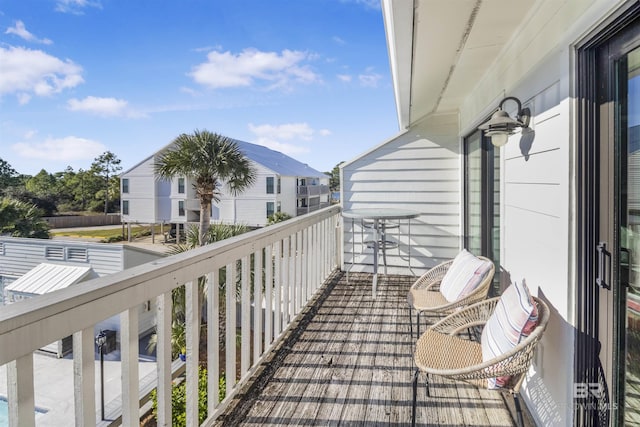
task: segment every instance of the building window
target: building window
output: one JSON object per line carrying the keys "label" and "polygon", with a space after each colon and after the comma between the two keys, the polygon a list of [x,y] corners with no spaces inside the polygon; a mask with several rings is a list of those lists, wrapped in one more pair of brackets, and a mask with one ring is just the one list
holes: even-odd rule
{"label": "building window", "polygon": [[268,218],[274,214],[274,202],[267,202],[266,207],[266,214],[267,218]]}
{"label": "building window", "polygon": [[279,200],[277,203],[277,212],[281,212],[281,203]]}
{"label": "building window", "polygon": [[184,194],[185,192],[185,178],[178,178],[178,193],[180,194]]}
{"label": "building window", "polygon": [[0,242],[0,255],[4,255],[4,242]]}
{"label": "building window", "polygon": [[127,200],[123,200],[122,205],[122,214],[125,215],[129,215],[129,201]]}
{"label": "building window", "polygon": [[277,194],[281,194],[281,179],[282,178],[278,177],[277,182]]}
{"label": "building window", "polygon": [[274,194],[274,177],[267,177],[266,180],[266,193],[269,194]]}
{"label": "building window", "polygon": [[183,200],[179,200],[181,201],[178,201],[178,216],[185,216],[185,203]]}
{"label": "building window", "polygon": [[124,178],[123,180],[122,178],[122,193],[129,193],[129,180],[128,178]]}

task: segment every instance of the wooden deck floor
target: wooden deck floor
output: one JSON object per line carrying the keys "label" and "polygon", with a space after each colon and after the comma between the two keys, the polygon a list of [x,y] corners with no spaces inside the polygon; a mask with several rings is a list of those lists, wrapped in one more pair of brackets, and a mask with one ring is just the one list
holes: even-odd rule
{"label": "wooden deck floor", "polygon": [[[371,274],[351,274],[349,285],[343,273],[338,273],[328,283],[314,305],[306,310],[298,326],[275,352],[255,380],[218,421],[217,425],[320,425],[407,425],[411,419],[411,379],[413,371],[406,293],[413,280],[409,277],[394,276],[382,278],[378,286],[378,296],[374,301],[371,296]],[[431,397],[426,397],[424,385],[418,388],[417,425],[460,426],[514,426],[513,418],[501,394],[437,378],[431,378]]]}

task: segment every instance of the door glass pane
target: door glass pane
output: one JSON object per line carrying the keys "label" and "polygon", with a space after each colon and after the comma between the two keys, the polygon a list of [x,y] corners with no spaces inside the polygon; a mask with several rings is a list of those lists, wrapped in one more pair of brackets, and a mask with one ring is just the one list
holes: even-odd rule
{"label": "door glass pane", "polygon": [[621,82],[619,97],[619,137],[622,144],[626,144],[626,176],[622,184],[621,202],[623,207],[620,232],[621,254],[620,253],[622,293],[626,287],[626,299],[625,304],[626,318],[625,369],[624,400],[625,424],[640,426],[640,48],[636,48],[620,63],[626,66],[622,78],[627,81]]}
{"label": "door glass pane", "polygon": [[481,138],[481,132],[477,132],[466,139],[465,185],[465,247],[471,252],[477,255],[482,255],[482,161]]}

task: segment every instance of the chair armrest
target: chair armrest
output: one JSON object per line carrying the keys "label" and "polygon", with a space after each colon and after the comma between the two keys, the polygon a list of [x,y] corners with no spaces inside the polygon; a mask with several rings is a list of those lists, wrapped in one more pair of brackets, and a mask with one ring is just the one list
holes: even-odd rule
{"label": "chair armrest", "polygon": [[454,312],[430,327],[430,329],[443,334],[455,335],[466,329],[476,326],[484,325],[492,314],[500,298],[496,297],[473,304]]}
{"label": "chair armrest", "polygon": [[449,260],[435,266],[429,270],[416,280],[410,289],[420,289],[437,290],[439,286],[442,279],[453,262],[453,260]]}

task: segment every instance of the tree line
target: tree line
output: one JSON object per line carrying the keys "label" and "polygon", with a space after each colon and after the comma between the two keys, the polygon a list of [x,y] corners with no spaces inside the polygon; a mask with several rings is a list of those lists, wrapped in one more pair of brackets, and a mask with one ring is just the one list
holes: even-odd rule
{"label": "tree line", "polygon": [[120,182],[117,173],[121,170],[120,161],[114,153],[107,151],[94,159],[92,163],[86,170],[81,168],[76,171],[70,166],[60,172],[49,172],[43,168],[34,176],[19,173],[7,162],[0,157],[0,198],[13,200],[35,206],[40,212],[42,216],[52,216],[60,214],[87,212],[101,212],[106,213],[119,211],[120,199]]}

